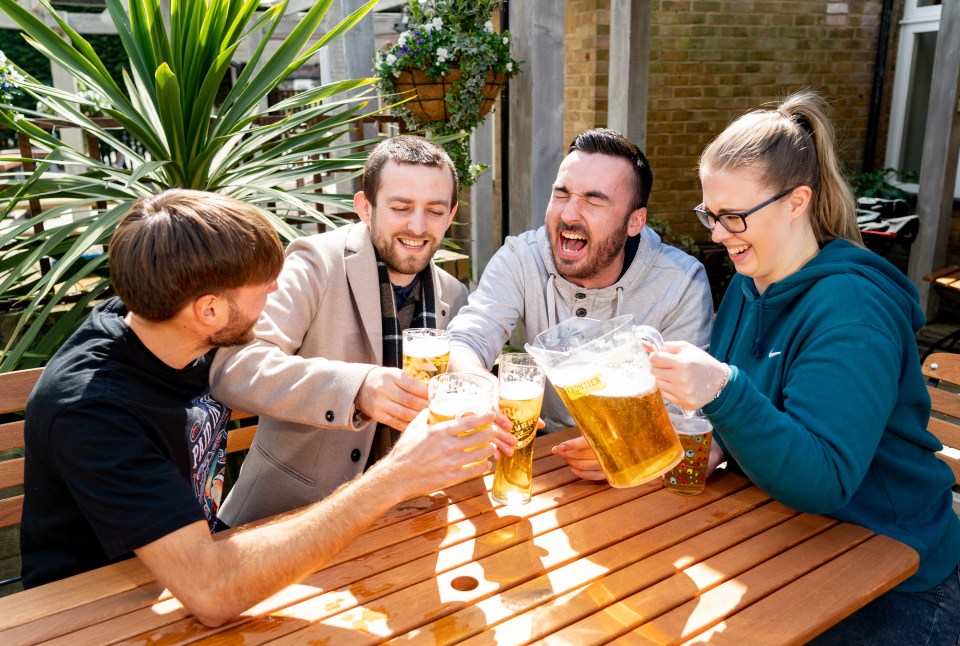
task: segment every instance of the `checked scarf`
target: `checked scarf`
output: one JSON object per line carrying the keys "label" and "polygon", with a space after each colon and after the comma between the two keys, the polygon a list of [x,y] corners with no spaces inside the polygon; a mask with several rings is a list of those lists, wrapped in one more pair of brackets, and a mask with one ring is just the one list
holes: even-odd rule
{"label": "checked scarf", "polygon": [[[435,293],[432,272],[432,262],[414,278],[417,284],[398,308],[395,298],[393,286],[390,281],[386,264],[376,252],[382,318],[383,348],[383,367],[402,368],[402,331],[409,328],[436,328],[436,316]],[[401,432],[379,423],[367,467],[386,455],[399,438]]]}

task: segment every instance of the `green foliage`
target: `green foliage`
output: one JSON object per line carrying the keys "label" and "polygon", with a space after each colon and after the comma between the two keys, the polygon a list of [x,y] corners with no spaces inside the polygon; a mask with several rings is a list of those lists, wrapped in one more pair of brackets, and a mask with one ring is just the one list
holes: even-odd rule
{"label": "green foliage", "polygon": [[694,256],[699,256],[700,248],[695,239],[691,236],[687,234],[676,235],[668,221],[653,217],[648,216],[646,226],[655,231],[661,238],[661,240],[665,243],[678,248]]}
{"label": "green foliage", "polygon": [[912,171],[905,172],[890,168],[868,172],[847,172],[847,178],[857,197],[867,197],[887,199],[901,199],[909,203],[914,201],[915,197],[887,181],[895,176],[901,181],[914,183],[918,181],[918,175]]}
{"label": "green foliage", "polygon": [[484,122],[480,109],[487,72],[502,73],[508,79],[520,71],[520,64],[510,56],[510,32],[498,33],[493,29],[492,13],[499,5],[499,0],[411,0],[404,12],[408,27],[399,37],[397,43],[376,54],[374,65],[378,87],[383,94],[389,96],[396,94],[395,79],[404,70],[421,70],[429,79],[438,80],[452,69],[459,69],[462,77],[452,85],[445,98],[451,118],[441,122],[423,122],[401,103],[392,110],[402,117],[410,130],[429,130],[433,135],[449,136],[443,145],[456,164],[462,187],[470,187],[486,166],[471,164],[467,135]]}
{"label": "green foliage", "polygon": [[[269,107],[275,118],[264,122],[260,108],[271,90],[324,46],[343,35],[377,4],[371,0],[320,37],[313,39],[332,0],[316,1],[270,57],[264,54],[267,39],[277,31],[286,8],[285,1],[261,12],[258,0],[177,0],[170,3],[169,23],[164,22],[159,0],[131,0],[125,9],[119,0],[105,0],[125,55],[120,76],[107,66],[92,41],[75,32],[44,0],[39,1],[59,25],[60,34],[15,0],[0,0],[0,9],[22,29],[24,39],[38,52],[61,66],[110,107],[99,106],[114,126],[86,115],[101,100],[56,89],[19,65],[26,103],[0,103],[0,125],[28,135],[34,148],[45,154],[36,171],[25,178],[19,169],[0,174],[0,290],[6,305],[20,313],[11,340],[0,352],[0,371],[40,365],[78,325],[90,303],[109,292],[108,257],[100,251],[135,200],[175,186],[223,193],[253,204],[271,218],[283,238],[288,240],[303,234],[295,225],[304,222],[336,227],[344,220],[322,212],[322,205],[351,209],[352,197],[323,191],[360,173],[366,155],[361,148],[371,142],[344,143],[366,99],[337,99],[338,94],[371,84],[374,79],[341,81],[305,91]],[[120,168],[67,144],[32,122],[47,115],[37,110],[38,104],[57,118],[75,124],[97,139],[97,146],[118,151],[127,162]],[[248,62],[227,96],[216,98],[235,52],[242,44],[253,50]],[[50,313],[80,286],[78,297],[54,323]],[[25,210],[29,200],[47,200],[44,211],[35,217]],[[25,162],[18,156],[4,156],[0,162]]]}

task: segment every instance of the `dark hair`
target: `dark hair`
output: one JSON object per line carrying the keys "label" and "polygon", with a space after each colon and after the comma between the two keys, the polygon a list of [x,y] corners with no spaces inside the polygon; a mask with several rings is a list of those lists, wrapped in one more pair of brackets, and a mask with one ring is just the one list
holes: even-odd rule
{"label": "dark hair", "polygon": [[646,207],[652,187],[653,177],[648,161],[641,150],[624,136],[618,132],[603,127],[585,131],[577,135],[568,147],[568,154],[576,150],[590,154],[601,154],[623,158],[629,163],[634,172],[634,198],[630,211]]}
{"label": "dark hair", "polygon": [[453,183],[450,207],[457,205],[459,188],[457,172],[454,164],[444,149],[434,142],[423,137],[410,135],[399,135],[380,142],[368,156],[361,179],[361,188],[367,200],[372,206],[376,207],[376,195],[379,189],[382,170],[389,160],[399,164],[421,165],[449,169]]}
{"label": "dark hair", "polygon": [[830,107],[816,91],[804,90],[791,95],[773,109],[755,110],[742,115],[713,140],[702,153],[699,163],[700,172],[731,170],[746,166],[754,166],[766,184],[776,193],[794,186],[809,186],[812,191],[810,219],[817,241],[821,246],[833,239],[842,238],[863,247],[861,234],[857,226],[855,197],[844,177],[837,157],[834,129],[828,115]]}
{"label": "dark hair", "polygon": [[283,263],[283,245],[269,220],[253,206],[223,195],[184,189],[169,189],[155,196],[138,200],[117,227],[109,246],[110,272],[115,291],[130,311],[150,321],[170,320],[187,304],[206,293],[218,294],[227,290],[270,282],[278,276]]}

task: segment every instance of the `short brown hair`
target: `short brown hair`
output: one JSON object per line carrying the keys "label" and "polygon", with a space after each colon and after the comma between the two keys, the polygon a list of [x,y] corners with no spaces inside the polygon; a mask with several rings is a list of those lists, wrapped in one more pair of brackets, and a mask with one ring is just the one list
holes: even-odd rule
{"label": "short brown hair", "polygon": [[619,132],[606,128],[596,128],[579,133],[570,144],[567,153],[578,151],[589,154],[599,154],[621,158],[628,162],[632,170],[633,184],[633,200],[630,207],[631,212],[646,207],[652,187],[653,175],[648,160],[640,149]]}
{"label": "short brown hair", "polygon": [[168,321],[187,304],[206,293],[217,293],[246,286],[267,283],[277,278],[283,263],[283,245],[269,220],[257,209],[236,199],[213,193],[183,189],[169,189],[155,196],[138,200],[114,232],[109,248],[111,278],[116,292],[130,311],[150,321]]}
{"label": "short brown hair", "polygon": [[389,160],[399,164],[423,165],[425,166],[449,169],[453,182],[453,188],[450,205],[452,209],[458,202],[458,178],[455,165],[444,149],[434,142],[423,137],[411,135],[400,135],[381,141],[368,156],[361,179],[361,188],[367,200],[372,206],[376,207],[376,195],[379,189],[382,170]]}

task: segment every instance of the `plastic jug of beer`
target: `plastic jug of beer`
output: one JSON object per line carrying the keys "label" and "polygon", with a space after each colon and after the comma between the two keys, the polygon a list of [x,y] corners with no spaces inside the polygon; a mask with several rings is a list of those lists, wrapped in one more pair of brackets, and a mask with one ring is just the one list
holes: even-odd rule
{"label": "plastic jug of beer", "polygon": [[662,348],[663,340],[658,331],[649,326],[635,325],[632,315],[626,315],[605,321],[582,318],[571,318],[541,333],[525,348],[543,369],[596,454],[611,486],[631,487],[656,478],[676,465],[682,457],[682,449],[650,370],[649,351]]}

